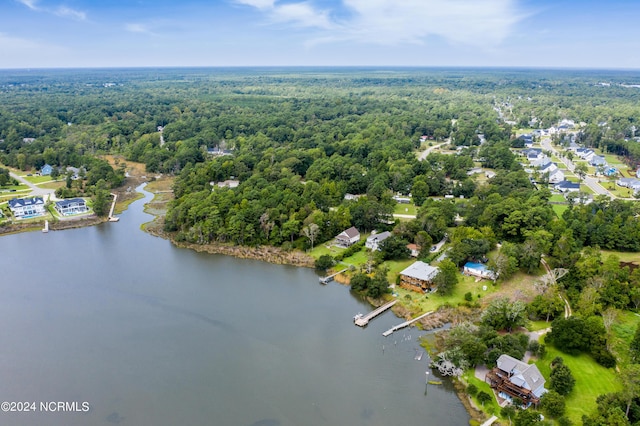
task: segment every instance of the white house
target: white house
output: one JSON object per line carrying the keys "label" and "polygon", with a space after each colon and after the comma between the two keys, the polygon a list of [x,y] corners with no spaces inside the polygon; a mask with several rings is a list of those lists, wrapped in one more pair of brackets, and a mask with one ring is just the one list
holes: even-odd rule
{"label": "white house", "polygon": [[80,214],[88,212],[89,210],[85,200],[81,198],[73,198],[59,201],[55,203],[55,208],[58,213],[65,216],[76,214]]}
{"label": "white house", "polygon": [[354,226],[340,233],[340,234],[335,237],[336,245],[344,247],[348,247],[356,243],[360,240],[360,233]]}
{"label": "white house", "polygon": [[379,234],[373,233],[367,238],[365,243],[365,247],[375,251],[380,249],[379,247],[382,242],[391,236],[391,234],[388,230]]}
{"label": "white house", "polygon": [[552,172],[549,173],[548,182],[552,184],[555,184],[561,182],[565,180],[565,176],[564,172],[560,169],[557,169]]}
{"label": "white house", "polygon": [[540,397],[549,391],[544,387],[546,381],[541,373],[535,364],[528,364],[503,353],[496,361],[496,367],[486,374],[485,381],[497,392],[499,397],[508,400],[515,398],[520,399],[525,405],[532,404],[537,405],[540,401]]}
{"label": "white house", "polygon": [[35,198],[17,199],[13,199],[8,202],[10,210],[16,219],[21,219],[33,217],[40,216],[45,214],[45,204],[42,197],[33,197]]}

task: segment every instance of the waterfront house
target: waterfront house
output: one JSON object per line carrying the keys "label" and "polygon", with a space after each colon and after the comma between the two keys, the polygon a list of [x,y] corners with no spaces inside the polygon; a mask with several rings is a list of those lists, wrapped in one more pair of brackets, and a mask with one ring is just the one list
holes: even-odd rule
{"label": "waterfront house", "polygon": [[55,208],[57,212],[63,216],[66,216],[76,214],[80,214],[88,212],[89,210],[85,200],[81,198],[75,198],[71,199],[68,199],[55,202]]}
{"label": "waterfront house", "polygon": [[52,166],[48,164],[45,164],[41,169],[40,173],[43,176],[51,175],[52,171]]}
{"label": "waterfront house", "polygon": [[439,268],[430,265],[421,261],[417,261],[402,271],[400,273],[400,286],[412,290],[421,292],[433,290],[433,280],[439,272]]}
{"label": "waterfront house", "polygon": [[348,247],[356,243],[360,240],[360,233],[354,226],[340,233],[340,234],[335,237],[335,241],[336,245],[343,247]]}
{"label": "waterfront house", "polygon": [[13,199],[8,202],[10,210],[16,219],[21,219],[45,215],[45,204],[42,197],[32,197],[34,198],[17,199]]}
{"label": "waterfront house", "polygon": [[365,243],[365,247],[374,251],[380,250],[380,244],[385,240],[391,236],[391,232],[387,231],[378,234],[374,231],[371,236],[367,238]]}
{"label": "waterfront house", "polygon": [[546,381],[535,364],[528,364],[503,353],[498,359],[494,368],[486,374],[485,380],[496,392],[499,398],[510,401],[514,398],[518,398],[522,400],[525,406],[533,405],[537,406],[540,401],[540,397],[548,391],[543,387]]}

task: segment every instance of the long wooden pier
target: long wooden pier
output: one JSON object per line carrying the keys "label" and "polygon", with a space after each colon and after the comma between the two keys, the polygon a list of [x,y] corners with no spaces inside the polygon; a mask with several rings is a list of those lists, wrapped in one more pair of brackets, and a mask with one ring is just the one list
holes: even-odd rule
{"label": "long wooden pier", "polygon": [[397,299],[379,307],[375,310],[364,316],[359,314],[354,317],[354,323],[358,326],[362,327],[366,326],[369,322],[371,320],[382,313],[389,309],[397,303]]}
{"label": "long wooden pier", "polygon": [[320,277],[319,279],[320,283],[325,284],[333,280],[334,277],[338,275],[347,271],[349,269],[347,268],[344,269],[331,275],[324,277]]}
{"label": "long wooden pier", "polygon": [[111,222],[115,222],[119,221],[119,217],[117,217],[113,216],[114,211],[116,203],[117,198],[117,194],[113,193],[110,194],[114,197],[113,198],[112,205],[111,205],[109,214],[108,219]]}
{"label": "long wooden pier", "polygon": [[384,332],[382,335],[386,337],[390,335],[394,332],[400,329],[404,328],[421,319],[433,313],[433,311],[430,311],[417,317],[411,320],[406,321]]}

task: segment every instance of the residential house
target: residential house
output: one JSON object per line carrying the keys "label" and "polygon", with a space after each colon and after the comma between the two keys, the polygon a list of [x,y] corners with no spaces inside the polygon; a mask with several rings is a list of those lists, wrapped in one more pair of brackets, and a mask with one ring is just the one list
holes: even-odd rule
{"label": "residential house", "polygon": [[546,381],[541,373],[535,364],[528,364],[503,353],[498,359],[494,368],[486,374],[485,381],[497,392],[498,396],[502,399],[511,401],[514,398],[519,398],[527,406],[532,405],[537,406],[542,395],[548,392],[544,385]]}
{"label": "residential house", "polygon": [[410,252],[410,256],[413,257],[418,257],[421,249],[418,245],[411,243],[412,244],[407,244],[407,248]]}
{"label": "residential house", "polygon": [[220,188],[234,188],[238,187],[240,182],[237,180],[229,179],[231,180],[227,180],[219,182],[216,185]]}
{"label": "residential house", "polygon": [[374,232],[367,238],[365,243],[365,247],[372,250],[372,251],[376,251],[380,249],[380,244],[385,240],[391,236],[391,232],[387,231],[378,234]]}
{"label": "residential house", "polygon": [[424,262],[420,261],[417,261],[402,271],[400,273],[400,286],[412,290],[421,292],[433,290],[433,280],[439,272],[439,268],[431,266]]}
{"label": "residential house", "polygon": [[497,277],[494,271],[488,269],[486,265],[479,263],[467,262],[463,267],[463,273],[467,275],[474,276],[486,279],[495,280]]}
{"label": "residential house", "polygon": [[543,154],[542,149],[538,148],[526,148],[519,152],[524,156],[527,157],[529,160],[538,158],[542,158]]}
{"label": "residential house", "polygon": [[569,192],[578,192],[580,189],[580,184],[581,183],[564,180],[554,185],[554,189],[556,190],[564,193]]}
{"label": "residential house", "polygon": [[360,240],[360,232],[354,227],[352,227],[342,232],[338,235],[335,238],[336,245],[343,247],[348,247],[356,243]]}
{"label": "residential house", "polygon": [[403,197],[399,195],[396,195],[392,197],[397,203],[404,204],[409,204],[411,203],[411,199],[407,197]]}
{"label": "residential house", "polygon": [[619,178],[616,182],[617,185],[623,187],[627,188],[631,186],[632,184],[636,183],[640,183],[640,180],[639,180],[635,178]]}
{"label": "residential house", "polygon": [[81,198],[75,198],[71,199],[68,199],[55,202],[55,208],[57,212],[63,216],[66,216],[76,214],[80,214],[88,212],[89,210],[85,200]]}
{"label": "residential house", "polygon": [[78,168],[69,166],[69,167],[66,168],[66,172],[71,174],[71,179],[74,180],[78,180],[80,177],[80,171],[82,171]]}
{"label": "residential house", "polygon": [[354,194],[346,193],[344,197],[344,199],[349,201],[353,200],[353,201],[357,200],[364,195],[358,194]]}
{"label": "residential house", "polygon": [[34,198],[14,199],[8,201],[9,208],[16,219],[21,219],[34,217],[44,215],[45,213],[45,204],[42,197],[32,197]]}
{"label": "residential house", "polygon": [[558,169],[557,165],[555,163],[551,162],[550,162],[540,166],[540,171],[542,174],[546,173],[550,173]]}
{"label": "residential house", "polygon": [[566,177],[565,176],[564,172],[560,169],[553,170],[555,171],[549,173],[548,180],[549,183],[554,184],[564,181]]}
{"label": "residential house", "polygon": [[530,162],[531,166],[540,168],[552,163],[550,158],[545,155],[543,157],[535,159]]}
{"label": "residential house", "polygon": [[41,169],[40,173],[43,176],[51,175],[53,169],[51,165],[47,164],[45,164]]}
{"label": "residential house", "polygon": [[485,173],[486,178],[491,179],[495,177],[496,175],[496,173],[492,171],[487,170]]}
{"label": "residential house", "polygon": [[605,167],[608,165],[606,160],[603,156],[593,155],[589,161],[589,165],[596,167]]}

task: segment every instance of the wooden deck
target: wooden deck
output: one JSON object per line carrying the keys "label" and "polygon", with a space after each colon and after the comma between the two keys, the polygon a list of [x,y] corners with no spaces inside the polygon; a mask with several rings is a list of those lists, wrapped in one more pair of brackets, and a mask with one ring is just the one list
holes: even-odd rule
{"label": "wooden deck", "polygon": [[362,327],[366,326],[369,322],[371,320],[382,313],[389,309],[398,302],[394,300],[381,306],[375,310],[364,316],[360,316],[356,315],[354,318],[354,323],[358,326]]}
{"label": "wooden deck", "polygon": [[530,390],[522,388],[512,383],[506,375],[496,367],[486,374],[485,380],[492,388],[499,392],[503,392],[513,398],[520,398],[526,406],[530,403],[537,406],[540,401],[538,397],[533,394]]}

